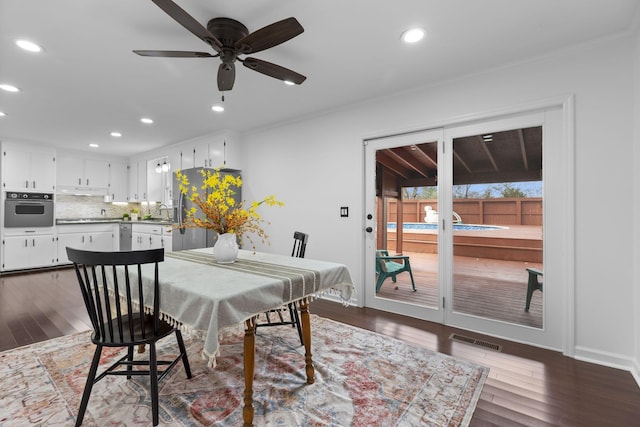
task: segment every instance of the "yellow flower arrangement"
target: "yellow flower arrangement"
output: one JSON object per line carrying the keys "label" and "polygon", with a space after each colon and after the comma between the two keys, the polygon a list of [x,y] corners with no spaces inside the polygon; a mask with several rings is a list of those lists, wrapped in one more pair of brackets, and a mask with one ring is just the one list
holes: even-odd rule
{"label": "yellow flower arrangement", "polygon": [[[262,242],[268,241],[268,237],[261,225],[265,222],[257,211],[258,207],[263,204],[270,206],[283,206],[284,203],[276,199],[274,195],[267,196],[262,201],[253,201],[248,209],[244,207],[244,201],[237,203],[234,197],[242,184],[242,177],[221,173],[220,169],[214,170],[202,170],[203,181],[200,188],[189,182],[188,178],[179,171],[176,172],[180,192],[199,208],[203,215],[199,217],[195,206],[186,212],[184,226],[194,228],[204,228],[213,230],[219,234],[230,233],[235,233],[241,243],[245,233],[254,234],[261,238]],[[255,250],[255,245],[249,234],[248,238]]]}

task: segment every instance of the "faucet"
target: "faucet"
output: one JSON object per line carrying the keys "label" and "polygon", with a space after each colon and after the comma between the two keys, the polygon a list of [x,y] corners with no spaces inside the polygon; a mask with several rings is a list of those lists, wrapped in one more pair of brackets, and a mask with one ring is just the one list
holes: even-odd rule
{"label": "faucet", "polygon": [[164,209],[167,214],[167,220],[171,220],[171,219],[169,214],[170,210],[166,204],[162,203],[158,206],[158,215],[161,216],[162,216],[162,210],[164,206]]}

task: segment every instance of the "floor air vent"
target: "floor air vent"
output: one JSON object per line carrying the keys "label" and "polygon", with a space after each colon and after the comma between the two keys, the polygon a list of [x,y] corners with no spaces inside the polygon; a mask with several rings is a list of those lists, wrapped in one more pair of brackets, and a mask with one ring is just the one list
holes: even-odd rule
{"label": "floor air vent", "polygon": [[452,333],[449,338],[452,340],[469,344],[495,351],[500,352],[502,351],[502,346],[497,344],[481,340],[476,339],[462,335],[454,333]]}

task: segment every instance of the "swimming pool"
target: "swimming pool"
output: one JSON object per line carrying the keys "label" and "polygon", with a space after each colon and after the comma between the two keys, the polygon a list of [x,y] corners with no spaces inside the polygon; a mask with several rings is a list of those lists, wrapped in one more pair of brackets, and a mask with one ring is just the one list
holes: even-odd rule
{"label": "swimming pool", "polygon": [[[488,225],[468,224],[464,224],[458,223],[453,225],[453,229],[459,231],[463,230],[478,231],[492,230],[505,229],[509,227]],[[403,230],[436,230],[439,224],[431,223],[403,223]],[[396,223],[388,223],[387,226],[388,229],[394,230],[398,227]]]}

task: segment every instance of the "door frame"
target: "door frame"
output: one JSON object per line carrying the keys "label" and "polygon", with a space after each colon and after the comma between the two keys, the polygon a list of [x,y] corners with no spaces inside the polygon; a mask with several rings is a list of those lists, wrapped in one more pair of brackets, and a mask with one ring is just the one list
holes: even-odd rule
{"label": "door frame", "polygon": [[[435,123],[428,123],[421,127],[366,136],[362,137],[363,145],[363,157],[365,174],[363,191],[364,195],[363,243],[364,267],[363,277],[366,283],[375,283],[375,234],[366,232],[366,227],[375,227],[374,220],[365,218],[368,212],[367,189],[367,170],[366,145],[375,140],[392,137],[399,138],[427,130],[450,128],[526,114],[558,109],[561,123],[556,124],[560,127],[562,136],[545,160],[563,165],[554,174],[554,184],[561,188],[556,208],[561,214],[557,220],[557,233],[552,240],[561,248],[562,260],[556,271],[556,283],[563,285],[560,293],[561,317],[555,325],[545,325],[549,327],[561,328],[559,341],[552,344],[537,342],[535,336],[502,337],[499,333],[495,336],[513,341],[561,351],[571,358],[575,355],[575,198],[575,131],[574,94],[564,96],[554,97],[489,111],[445,119]],[[375,293],[375,287],[364,286],[364,303],[368,306],[371,299],[371,292]],[[423,318],[420,313],[402,306],[397,312],[414,317]],[[467,329],[486,333],[471,326]],[[545,210],[545,217],[551,214]],[[441,199],[443,191],[438,191]],[[545,233],[545,242],[550,242],[547,238]],[[447,200],[441,206],[447,206]],[[548,148],[542,152],[550,152]],[[555,157],[550,160],[551,153]],[[441,237],[439,244],[443,244]],[[446,272],[441,269],[440,274]]]}

